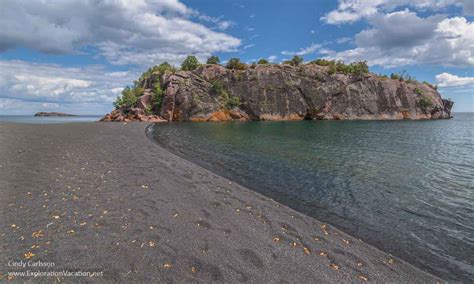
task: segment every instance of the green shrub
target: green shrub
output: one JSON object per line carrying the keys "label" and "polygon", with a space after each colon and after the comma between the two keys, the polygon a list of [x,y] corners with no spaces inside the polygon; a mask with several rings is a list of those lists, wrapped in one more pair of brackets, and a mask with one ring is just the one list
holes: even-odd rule
{"label": "green shrub", "polygon": [[164,62],[159,65],[155,65],[143,73],[142,74],[139,78],[139,79],[134,81],[134,86],[137,87],[141,83],[146,80],[149,79],[152,74],[163,74],[167,72],[171,72],[172,73],[176,72],[176,68],[172,66],[168,63]]}
{"label": "green shrub", "polygon": [[263,59],[261,59],[256,63],[259,64],[269,64],[269,62],[265,59],[261,58]]}
{"label": "green shrub", "polygon": [[215,80],[211,82],[211,92],[214,94],[219,95],[224,91],[225,91],[224,85],[222,81],[219,80]]}
{"label": "green shrub", "polygon": [[415,83],[417,82],[416,78],[409,75],[407,75],[405,79],[407,83]]}
{"label": "green shrub", "polygon": [[220,60],[219,57],[215,56],[212,56],[208,58],[206,64],[220,64]]}
{"label": "green shrub", "polygon": [[155,66],[153,68],[152,73],[158,72],[161,74],[165,74],[163,73],[169,72],[173,73],[176,72],[176,68],[172,66],[167,62],[166,61],[160,64],[161,65]]}
{"label": "green shrub", "polygon": [[211,91],[213,94],[218,96],[218,100],[221,105],[226,109],[232,109],[241,105],[241,102],[239,97],[230,95],[227,90],[226,90],[222,81],[216,80],[212,82]]}
{"label": "green shrub", "polygon": [[354,75],[362,75],[367,74],[369,73],[369,69],[367,61],[361,61],[357,62],[354,62],[350,64],[349,72]]}
{"label": "green shrub", "polygon": [[145,113],[145,115],[152,115],[153,113],[152,108],[149,106],[147,106],[144,111]]}
{"label": "green shrub", "polygon": [[221,100],[224,105],[225,108],[228,109],[232,109],[241,105],[241,102],[239,97],[230,95],[228,92],[223,92],[221,96]]}
{"label": "green shrub", "polygon": [[416,83],[417,81],[415,77],[413,77],[407,73],[405,72],[407,71],[403,71],[400,73],[392,73],[390,77],[394,80],[398,80],[402,82],[406,81],[406,83]]}
{"label": "green shrub", "polygon": [[331,64],[330,66],[329,64],[329,69],[328,73],[331,75],[336,74],[338,70],[337,69],[336,64]]}
{"label": "green shrub", "polygon": [[182,62],[181,67],[181,69],[185,71],[191,71],[197,69],[200,65],[199,61],[198,60],[195,56],[191,55],[190,55],[186,57],[186,59]]}
{"label": "green shrub", "polygon": [[159,82],[158,82],[154,84],[152,94],[152,105],[154,110],[157,111],[161,110],[161,108],[164,96],[164,91],[163,91]]}
{"label": "green shrub", "polygon": [[334,62],[334,61],[327,60],[323,59],[316,59],[316,60],[309,62],[312,63],[313,63],[320,66],[329,66],[335,63]]}
{"label": "green shrub", "polygon": [[439,89],[438,88],[438,86],[436,85],[430,84],[429,82],[425,81],[423,81],[424,84],[430,87],[435,90]]}
{"label": "green shrub", "polygon": [[303,58],[299,56],[296,56],[295,54],[291,60],[285,61],[284,60],[283,64],[288,64],[294,66],[299,66],[302,62],[303,64]]}
{"label": "green shrub", "polygon": [[322,59],[316,59],[316,60],[309,62],[321,66],[329,67],[329,74],[342,73],[348,75],[361,75],[369,73],[369,69],[367,61],[363,61],[355,62],[348,64],[346,64],[342,61],[338,61]]}
{"label": "green shrub", "polygon": [[139,88],[132,88],[128,86],[123,89],[121,96],[118,96],[116,102],[115,100],[114,105],[116,109],[123,108],[129,108],[136,107],[137,101],[137,93],[142,92],[143,92],[143,89]]}
{"label": "green shrub", "polygon": [[241,62],[239,58],[231,58],[228,62],[226,66],[226,68],[234,70],[244,70],[246,69],[246,65],[245,64]]}
{"label": "green shrub", "polygon": [[396,73],[391,73],[391,74],[390,78],[394,80],[398,80],[402,77],[398,74]]}
{"label": "green shrub", "polygon": [[433,104],[431,98],[426,96],[422,96],[418,101],[420,106],[423,111],[425,111],[429,108],[433,106]]}
{"label": "green shrub", "polygon": [[414,88],[416,89],[414,90],[416,94],[421,95],[423,95],[423,91],[418,88]]}

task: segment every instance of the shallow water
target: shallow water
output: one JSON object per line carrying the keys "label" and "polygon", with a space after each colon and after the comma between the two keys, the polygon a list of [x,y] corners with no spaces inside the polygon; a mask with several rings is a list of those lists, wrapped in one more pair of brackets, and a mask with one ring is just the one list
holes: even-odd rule
{"label": "shallow water", "polygon": [[304,213],[331,224],[383,250],[399,257],[424,270],[449,280],[471,281],[474,277],[473,255],[474,243],[474,114],[457,114],[453,120],[425,121],[312,121],[290,122],[212,123],[186,123],[156,124],[149,130],[159,144],[181,156]]}
{"label": "shallow water", "polygon": [[59,123],[82,122],[89,122],[98,121],[102,116],[67,116],[61,117],[63,116],[53,117],[36,117],[31,115],[27,116],[19,116],[21,115],[14,116],[10,116],[0,115],[0,122],[6,122],[29,123],[47,124],[52,123]]}

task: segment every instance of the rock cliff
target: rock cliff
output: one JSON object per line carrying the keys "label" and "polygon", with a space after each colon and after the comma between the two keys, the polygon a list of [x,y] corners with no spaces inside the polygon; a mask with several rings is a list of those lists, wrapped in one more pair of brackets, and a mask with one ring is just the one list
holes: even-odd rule
{"label": "rock cliff", "polygon": [[[164,121],[218,121],[241,120],[301,120],[305,119],[322,120],[349,120],[353,119],[370,120],[433,119],[446,119],[451,117],[452,102],[443,99],[433,86],[425,83],[401,81],[379,76],[371,73],[360,75],[351,75],[339,73],[332,74],[328,67],[310,63],[299,66],[267,64],[259,65],[242,70],[230,70],[218,65],[204,65],[193,71],[178,71],[174,73],[152,74],[138,83],[144,90],[143,95],[139,97],[137,107],[118,109],[104,117],[103,121],[125,120]],[[155,116],[145,115],[145,109],[150,109],[150,91],[159,83],[164,93],[160,109],[156,110]]]}

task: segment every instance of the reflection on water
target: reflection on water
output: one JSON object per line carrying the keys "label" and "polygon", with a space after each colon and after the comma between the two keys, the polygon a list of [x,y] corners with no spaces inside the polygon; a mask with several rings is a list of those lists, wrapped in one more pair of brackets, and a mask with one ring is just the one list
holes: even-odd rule
{"label": "reflection on water", "polygon": [[157,124],[149,130],[157,143],[177,154],[304,213],[334,225],[341,229],[444,279],[467,281],[474,278],[473,254],[474,245],[474,114],[457,114],[453,120],[427,121],[331,121],[224,123],[185,123]]}

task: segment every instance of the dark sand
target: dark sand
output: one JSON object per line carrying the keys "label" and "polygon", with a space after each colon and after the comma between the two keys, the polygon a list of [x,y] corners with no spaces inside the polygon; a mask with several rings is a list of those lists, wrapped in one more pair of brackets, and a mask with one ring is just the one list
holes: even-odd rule
{"label": "dark sand", "polygon": [[[8,266],[9,261],[25,260],[25,254],[33,261],[54,262],[55,266],[51,271],[71,270],[103,271],[103,276],[94,278],[14,278],[23,281],[68,281],[89,280],[131,282],[251,282],[255,283],[280,282],[304,283],[325,282],[363,282],[367,280],[379,282],[436,282],[438,279],[334,228],[242,187],[168,152],[147,138],[145,134],[146,123],[88,123],[37,125],[0,123],[0,270],[4,281],[6,272],[28,270]],[[30,268],[47,272],[48,268]]]}

